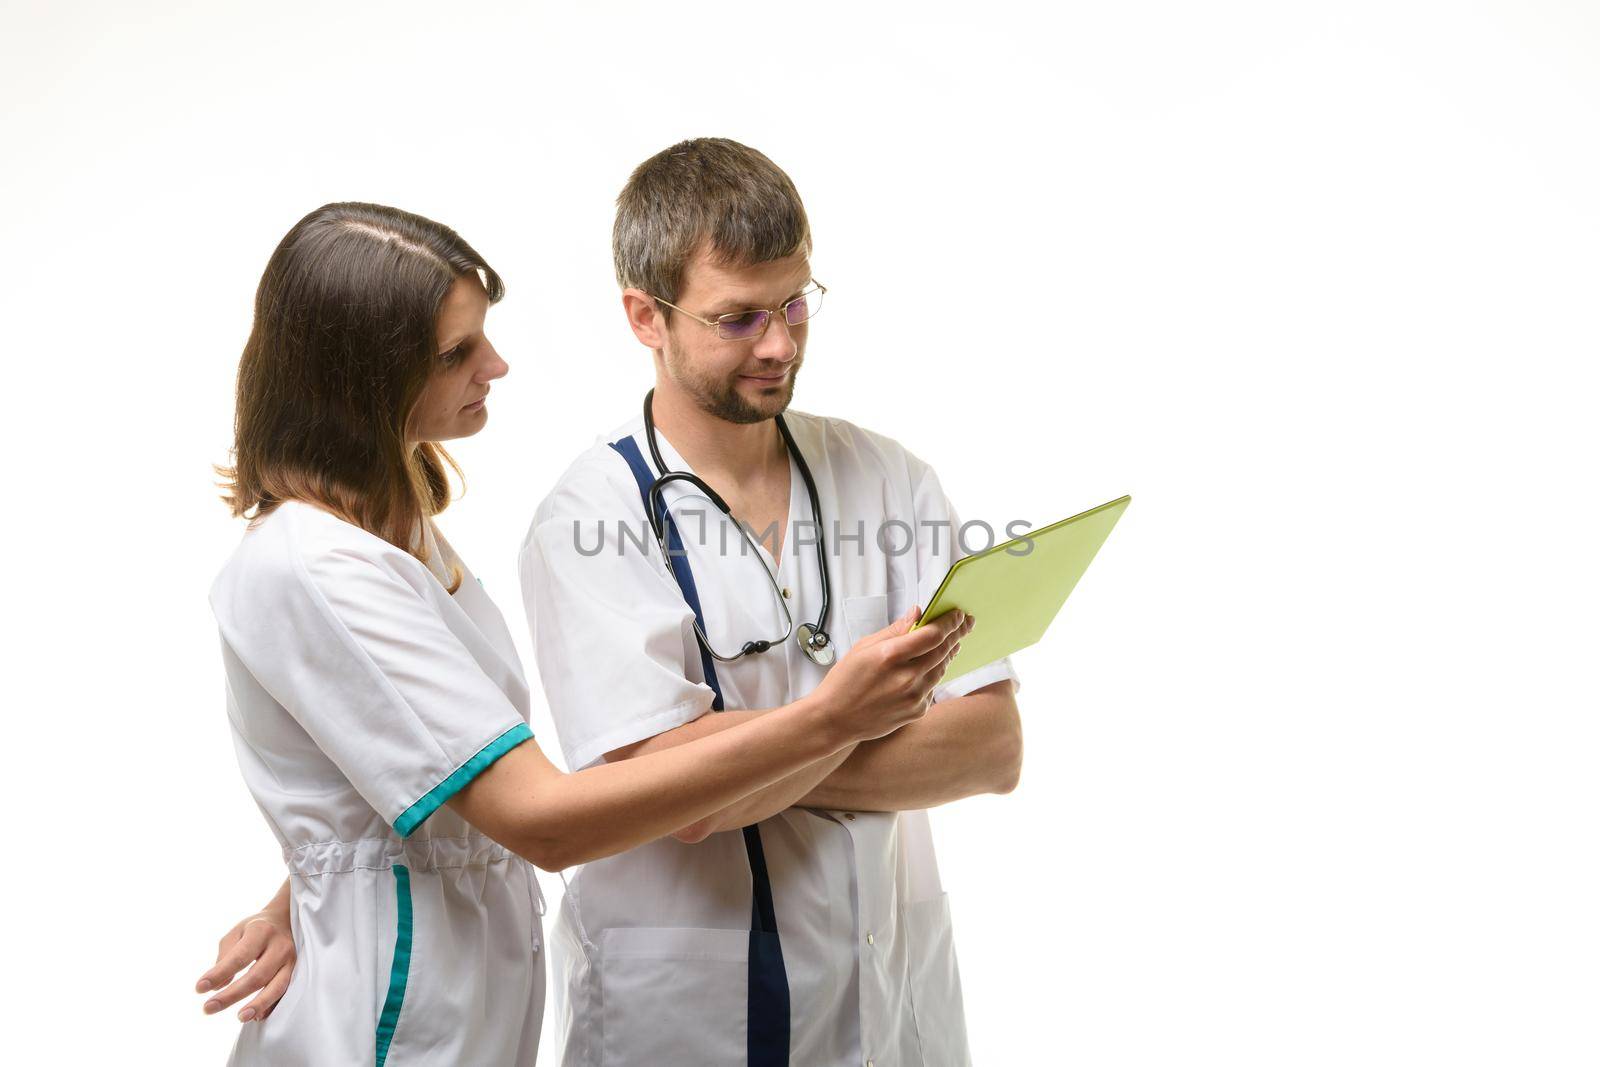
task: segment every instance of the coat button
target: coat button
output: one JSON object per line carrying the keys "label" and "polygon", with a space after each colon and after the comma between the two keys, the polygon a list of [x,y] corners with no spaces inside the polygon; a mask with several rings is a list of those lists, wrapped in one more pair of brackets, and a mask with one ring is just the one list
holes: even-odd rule
{"label": "coat button", "polygon": [[785,586],[782,590],[782,596],[786,599],[791,599],[791,589]]}
{"label": "coat button", "polygon": [[846,820],[853,821],[856,819],[856,814],[847,812],[843,815]]}
{"label": "coat button", "polygon": [[869,945],[874,945],[874,936],[870,931],[866,936],[866,940]]}

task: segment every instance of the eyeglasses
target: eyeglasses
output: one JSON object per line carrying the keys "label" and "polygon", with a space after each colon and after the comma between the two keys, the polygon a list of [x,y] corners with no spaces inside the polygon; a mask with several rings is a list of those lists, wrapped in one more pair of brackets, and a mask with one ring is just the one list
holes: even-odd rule
{"label": "eyeglasses", "polygon": [[774,313],[781,311],[788,326],[798,326],[808,321],[818,313],[826,288],[819,283],[814,283],[812,287],[779,307],[772,309],[753,309],[721,315],[714,319],[705,319],[658,297],[651,297],[659,303],[679,311],[686,316],[715,329],[719,338],[731,340],[744,340],[758,338],[764,334]]}

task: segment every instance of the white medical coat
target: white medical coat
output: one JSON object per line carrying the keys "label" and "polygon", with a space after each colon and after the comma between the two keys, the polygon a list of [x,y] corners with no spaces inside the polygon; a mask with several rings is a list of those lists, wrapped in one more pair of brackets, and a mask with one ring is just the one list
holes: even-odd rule
{"label": "white medical coat", "polygon": [[526,682],[502,617],[460,558],[428,530],[432,564],[461,566],[462,583],[454,596],[416,557],[316,507],[286,501],[249,531],[212,586],[211,602],[221,630],[229,719],[243,778],[280,843],[291,878],[291,916],[298,957],[291,984],[269,1018],[242,1027],[230,1062],[237,1065],[532,1065],[536,1055],[545,988],[541,947],[542,900],[531,866],[471,827],[443,803],[500,755],[529,737]]}
{"label": "white medical coat", "polygon": [[[963,1065],[969,1060],[948,903],[940,881],[926,812],[876,813],[790,809],[762,822],[755,843],[747,830],[719,833],[696,845],[665,838],[584,867],[572,878],[552,935],[556,1020],[564,1067],[631,1065]],[[726,709],[762,709],[788,704],[814,689],[825,674],[793,641],[728,664],[701,655],[690,598],[668,572],[646,522],[641,486],[655,476],[640,416],[619,427],[578,458],[539,507],[522,548],[520,574],[538,668],[569,767],[588,767],[609,751],[687,723],[714,707],[713,672]],[[955,557],[958,520],[932,469],[892,440],[839,420],[790,411],[784,416],[817,484],[833,599],[827,626],[840,651],[930,597]],[[688,581],[713,647],[725,653],[785,629],[772,587],[731,523],[692,487],[676,481],[664,493],[682,544]],[[820,598],[811,510],[801,475],[791,456],[789,517],[779,561],[759,550],[785,590],[796,623],[816,620]],[[936,701],[1016,676],[1005,659],[939,686]],[[691,469],[662,434],[658,445],[672,470]]]}

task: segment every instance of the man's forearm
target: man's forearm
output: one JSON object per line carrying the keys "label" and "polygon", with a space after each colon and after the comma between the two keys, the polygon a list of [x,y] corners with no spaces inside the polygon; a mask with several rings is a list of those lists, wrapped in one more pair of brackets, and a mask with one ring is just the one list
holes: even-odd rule
{"label": "man's forearm", "polygon": [[886,737],[860,744],[835,770],[795,803],[799,806],[838,810],[893,811],[927,808],[977,794],[1009,792],[1016,785],[1022,761],[1021,725],[1010,680],[1004,680],[961,697],[937,703],[924,718]]}
{"label": "man's forearm", "polygon": [[[854,750],[855,746],[849,746],[765,788],[754,793],[710,816],[682,829],[673,835],[687,842],[696,842],[715,832],[739,828],[762,820],[793,806],[843,763]],[[765,713],[761,710],[739,710],[708,713],[688,724],[607,754],[607,760],[616,760],[671,747],[739,725]]]}
{"label": "man's forearm", "polygon": [[697,842],[712,833],[739,828],[759,822],[797,804],[846,761],[853,751],[853,747],[840,751],[756,793],[673,835],[686,842]]}

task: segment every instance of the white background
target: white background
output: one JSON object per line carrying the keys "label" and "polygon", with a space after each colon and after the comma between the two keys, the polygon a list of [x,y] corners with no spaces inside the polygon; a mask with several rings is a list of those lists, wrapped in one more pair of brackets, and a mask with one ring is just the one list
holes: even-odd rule
{"label": "white background", "polygon": [[[293,221],[331,199],[389,202],[452,224],[506,276],[510,293],[488,324],[513,373],[495,388],[487,430],[457,447],[470,489],[443,521],[527,646],[513,557],[535,504],[575,453],[638,408],[649,360],[625,328],[609,266],[611,202],[634,164],[688,135],[728,135],[767,151],[799,184],[816,232],[815,274],[831,287],[794,403],[889,433],[932,462],[965,517],[1044,522],[1130,491],[1135,503],[1046,641],[1018,657],[1028,749],[1021,788],[935,813],[978,1064],[1593,1064],[1600,1058],[1597,803],[1595,388],[1600,232],[1600,16],[1592,3],[846,4],[339,4],[5,3],[0,38],[7,564],[4,1058],[14,1063],[87,1062],[134,1051],[166,1063],[221,1062],[237,1023],[203,1016],[192,986],[228,925],[266,900],[284,869],[233,763],[207,586],[242,531],[216,500],[210,469],[230,445],[233,376],[266,257]],[[557,753],[542,703],[533,726]]]}

